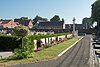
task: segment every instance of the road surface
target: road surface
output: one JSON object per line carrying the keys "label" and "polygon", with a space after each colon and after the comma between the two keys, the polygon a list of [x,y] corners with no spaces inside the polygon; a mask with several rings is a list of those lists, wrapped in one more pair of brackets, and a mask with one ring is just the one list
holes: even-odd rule
{"label": "road surface", "polygon": [[34,63],[26,64],[11,66],[14,67],[90,67],[89,64],[90,60],[89,62],[90,54],[90,37],[88,36],[86,36],[74,46],[65,53],[65,54],[58,58],[54,60],[45,61]]}

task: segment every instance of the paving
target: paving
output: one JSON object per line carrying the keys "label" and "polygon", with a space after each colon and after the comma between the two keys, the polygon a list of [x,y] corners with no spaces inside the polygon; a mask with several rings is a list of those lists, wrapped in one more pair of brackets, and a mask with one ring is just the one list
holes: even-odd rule
{"label": "paving", "polygon": [[64,54],[60,57],[59,57],[56,59],[51,60],[47,61],[37,62],[35,63],[23,64],[12,66],[13,67],[90,67],[91,62],[90,55],[90,36],[86,36],[75,45]]}
{"label": "paving", "polygon": [[0,52],[0,59],[6,58],[14,54],[12,53],[14,52],[8,51],[4,51]]}

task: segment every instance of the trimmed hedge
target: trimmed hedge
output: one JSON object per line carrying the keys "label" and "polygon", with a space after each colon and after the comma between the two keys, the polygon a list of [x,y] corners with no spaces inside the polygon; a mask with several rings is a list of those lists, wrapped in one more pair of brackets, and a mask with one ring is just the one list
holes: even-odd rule
{"label": "trimmed hedge", "polygon": [[19,48],[22,42],[20,38],[19,40],[18,37],[13,36],[1,35],[0,36],[0,49],[1,51],[8,50],[14,50],[15,48]]}
{"label": "trimmed hedge", "polygon": [[41,38],[45,38],[52,37],[57,37],[63,35],[68,35],[65,33],[63,34],[58,34],[46,35],[31,35],[27,37],[32,41],[35,39],[38,41],[40,41]]}
{"label": "trimmed hedge", "polygon": [[[23,40],[23,42],[22,42],[22,39],[18,39],[18,37],[15,36],[0,35],[0,52],[1,50],[14,50],[15,48],[21,48],[22,47],[22,43],[24,43],[25,46],[26,44],[31,44],[31,45],[34,45],[32,43],[33,40],[36,39],[38,43],[40,43],[40,40],[41,38],[48,38],[48,37],[57,37],[61,35],[68,35],[65,33],[64,34],[52,34],[52,35],[30,35],[30,36],[26,36],[26,38],[28,38],[29,39],[28,42],[27,41]],[[38,46],[41,46],[41,45],[38,45]],[[25,43],[27,43],[25,44]]]}
{"label": "trimmed hedge", "polygon": [[[58,34],[46,35],[31,35],[26,37],[32,42],[35,38],[39,44],[40,43],[40,39],[43,38],[56,37],[63,35],[66,35],[67,37],[67,33],[63,33],[65,34]],[[42,45],[38,44],[39,47]]]}

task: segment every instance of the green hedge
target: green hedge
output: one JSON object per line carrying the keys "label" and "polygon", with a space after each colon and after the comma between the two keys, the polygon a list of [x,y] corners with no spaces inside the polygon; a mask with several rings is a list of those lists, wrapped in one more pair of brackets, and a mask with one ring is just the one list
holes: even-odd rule
{"label": "green hedge", "polygon": [[[19,38],[14,36],[0,35],[0,50],[14,50],[16,48],[21,48],[22,44],[21,46],[22,42],[22,39],[17,39]],[[27,42],[30,44],[32,44],[32,42],[35,38],[39,43],[41,38],[55,37],[62,35],[68,35],[65,33],[63,34],[59,34],[45,35],[35,35],[25,36],[30,40],[27,40],[31,42]],[[23,39],[23,43],[28,43],[25,41]],[[24,44],[24,45],[25,45],[26,44]],[[41,46],[41,45],[40,44],[40,46]]]}
{"label": "green hedge", "polygon": [[21,39],[16,38],[18,37],[13,36],[1,35],[0,36],[0,48],[1,52],[3,50],[14,50],[15,48],[19,48],[21,44],[22,40],[21,42]]}
{"label": "green hedge", "polygon": [[[32,42],[35,38],[37,41],[38,42],[38,46],[37,47],[41,47],[41,44],[39,44],[40,43],[40,40],[41,38],[56,37],[61,35],[65,35],[65,34],[52,34],[52,35],[29,35],[29,36],[25,36],[25,37],[23,37],[23,39],[22,39],[22,44],[21,47],[20,47],[21,49],[19,49],[18,48],[14,50],[14,52],[15,54],[14,54],[14,57],[15,59],[23,59],[24,58],[32,57],[32,54],[34,50],[34,46]],[[66,34],[66,35],[68,35]]]}
{"label": "green hedge", "polygon": [[31,42],[35,39],[38,41],[40,41],[41,38],[45,38],[52,37],[57,37],[63,35],[68,35],[65,33],[63,34],[58,34],[46,35],[32,35],[28,36],[28,37]]}

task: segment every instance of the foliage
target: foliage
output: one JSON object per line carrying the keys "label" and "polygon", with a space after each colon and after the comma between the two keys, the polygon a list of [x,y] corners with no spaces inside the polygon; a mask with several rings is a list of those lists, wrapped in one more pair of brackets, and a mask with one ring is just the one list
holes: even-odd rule
{"label": "foliage", "polygon": [[28,58],[29,52],[30,51],[26,51],[22,49],[16,49],[14,50],[15,56],[14,54],[14,59],[21,59]]}
{"label": "foliage", "polygon": [[1,35],[0,36],[0,50],[14,50],[15,48],[19,48],[21,43],[21,41],[22,40],[18,39],[18,37],[13,36]]}
{"label": "foliage", "polygon": [[32,52],[33,51],[32,48],[33,48],[32,45],[33,47],[31,40],[27,37],[29,36],[27,36],[23,38],[22,43],[22,49],[28,50],[28,51]]}
{"label": "foliage", "polygon": [[27,17],[22,17],[20,18],[15,18],[14,21],[19,20],[29,20],[29,18]]}
{"label": "foliage", "polygon": [[96,0],[92,5],[92,16],[91,17],[93,22],[97,22],[97,26],[99,29],[100,25],[100,0]]}
{"label": "foliage", "polygon": [[29,20],[28,17],[21,17],[20,20]]}
{"label": "foliage", "polygon": [[60,17],[57,15],[54,16],[54,17],[49,20],[55,22],[60,21]]}
{"label": "foliage", "polygon": [[1,22],[3,19],[0,19]]}
{"label": "foliage", "polygon": [[14,31],[14,35],[15,35],[22,38],[23,37],[28,35],[29,30],[26,26],[20,25],[16,27],[15,27]]}
{"label": "foliage", "polygon": [[[56,37],[60,35],[66,35],[64,34],[55,34],[51,35],[31,35],[27,36],[22,39],[22,45],[21,49],[15,49],[14,54],[15,52],[15,57],[14,55],[15,59],[20,59],[27,58],[33,56],[30,54],[32,54],[34,46],[33,48],[33,46],[32,42],[35,38],[37,41],[38,42],[40,42],[40,39],[43,38],[51,37],[55,36]],[[40,43],[38,46],[41,47]]]}
{"label": "foliage", "polygon": [[39,17],[41,16],[37,16],[32,20],[34,21],[33,24],[37,23],[39,20],[44,21],[48,21],[48,19],[47,18]]}
{"label": "foliage", "polygon": [[18,48],[14,50],[14,54],[16,55],[14,55],[15,59],[21,59],[25,58],[32,57],[33,47],[33,46],[30,40],[26,37],[24,37],[22,41],[22,47],[23,48],[19,49]]}
{"label": "foliage", "polygon": [[[80,38],[73,38],[73,39],[66,41],[57,45],[54,45],[54,46],[47,49],[42,50],[38,52],[33,52],[33,56],[32,54],[33,58],[30,58],[26,59],[28,58],[24,59],[16,60],[11,60],[11,59],[15,58],[11,56],[11,57],[5,60],[1,60],[0,63],[1,66],[9,66],[10,64],[10,66],[14,64],[14,65],[17,64],[22,64],[28,62],[26,63],[30,62],[34,63],[35,62],[38,60],[39,61],[44,60],[48,60],[55,57],[62,51],[67,48],[71,45]],[[59,49],[60,49],[60,50],[59,51]]]}
{"label": "foliage", "polygon": [[84,19],[83,17],[82,24],[87,24],[87,27],[91,28],[92,27],[93,27],[92,19],[90,18],[85,17]]}
{"label": "foliage", "polygon": [[64,22],[64,18],[62,18],[62,22]]}
{"label": "foliage", "polygon": [[1,34],[0,32],[0,36],[6,35],[5,36],[7,35],[5,34]]}
{"label": "foliage", "polygon": [[58,36],[70,34],[71,33],[64,33],[62,34],[54,34],[42,35],[29,35],[28,37],[31,42],[35,39],[39,42],[41,38],[45,38],[54,37],[58,37]]}

